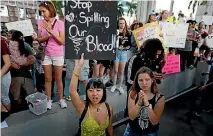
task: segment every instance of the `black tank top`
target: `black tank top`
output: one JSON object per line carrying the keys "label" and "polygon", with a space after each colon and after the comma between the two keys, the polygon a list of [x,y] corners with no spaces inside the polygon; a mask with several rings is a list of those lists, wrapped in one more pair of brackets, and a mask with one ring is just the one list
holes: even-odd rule
{"label": "black tank top", "polygon": [[[152,125],[152,124],[149,119],[148,114],[144,114],[149,111],[146,110],[148,110],[147,107],[143,107],[145,108],[141,108],[140,111],[139,117],[138,117],[133,120],[129,120],[129,124],[132,131],[133,132],[139,135],[143,135],[144,133],[144,135],[156,132],[159,128],[159,123],[155,125]],[[156,102],[156,95],[155,94],[153,98],[149,100],[149,103],[152,105],[152,109],[154,109],[156,103],[163,95],[161,93],[157,100]],[[137,103],[138,99],[138,94],[135,101],[135,105]]]}

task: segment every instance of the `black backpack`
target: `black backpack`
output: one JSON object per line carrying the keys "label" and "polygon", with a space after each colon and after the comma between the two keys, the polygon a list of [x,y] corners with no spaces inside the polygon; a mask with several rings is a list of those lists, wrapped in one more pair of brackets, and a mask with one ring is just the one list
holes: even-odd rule
{"label": "black backpack", "polygon": [[[89,104],[88,106],[87,102],[83,111],[79,120],[79,126],[77,134],[74,136],[81,136],[81,124],[87,112]],[[109,105],[106,101],[105,104],[107,108],[109,118],[110,120],[111,114]]]}

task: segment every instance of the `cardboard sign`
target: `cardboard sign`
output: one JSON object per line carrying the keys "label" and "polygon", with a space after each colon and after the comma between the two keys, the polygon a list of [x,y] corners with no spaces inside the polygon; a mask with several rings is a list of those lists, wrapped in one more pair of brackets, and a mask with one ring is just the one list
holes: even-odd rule
{"label": "cardboard sign", "polygon": [[22,32],[24,36],[29,36],[33,35],[34,30],[30,19],[27,20],[19,21],[6,23],[6,28],[7,26],[8,31],[12,29],[17,30]]}
{"label": "cardboard sign", "polygon": [[213,48],[213,35],[210,35],[206,37],[206,41],[207,45],[211,48]]}
{"label": "cardboard sign", "polygon": [[206,25],[212,25],[213,23],[213,16],[204,16],[203,15],[202,20]]}
{"label": "cardboard sign", "polygon": [[186,36],[187,38],[188,24],[186,23],[181,23],[175,24],[171,23],[167,23],[163,26],[162,30],[164,37],[164,42],[166,46],[166,47],[179,48],[184,48],[185,46]]}
{"label": "cardboard sign", "polygon": [[115,58],[116,37],[117,35],[116,31],[117,27],[117,15],[115,14],[117,11],[117,1],[89,1],[71,0],[66,4],[65,11],[65,57],[68,59],[79,59],[81,54],[84,53],[85,59],[106,60],[114,60]]}
{"label": "cardboard sign", "polygon": [[133,34],[135,38],[137,45],[139,48],[143,45],[144,41],[148,40],[146,39],[158,38],[160,39],[159,35],[160,33],[160,28],[157,22],[153,23],[145,24],[144,26],[133,31]]}
{"label": "cardboard sign", "polygon": [[167,56],[166,63],[163,68],[162,71],[166,73],[167,74],[177,73],[180,72],[180,55],[174,55],[170,56]]}

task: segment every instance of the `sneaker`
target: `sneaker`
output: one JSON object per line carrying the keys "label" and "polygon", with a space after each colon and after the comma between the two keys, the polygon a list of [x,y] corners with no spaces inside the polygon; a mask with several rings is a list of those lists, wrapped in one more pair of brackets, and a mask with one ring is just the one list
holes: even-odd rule
{"label": "sneaker", "polygon": [[65,100],[70,101],[71,101],[71,99],[69,95],[68,97],[64,97]]}
{"label": "sneaker", "polygon": [[111,92],[115,92],[116,88],[116,86],[112,86],[110,90]]}
{"label": "sneaker", "polygon": [[118,89],[121,94],[124,94],[124,89],[121,87],[118,88]]}
{"label": "sneaker", "polygon": [[66,104],[64,99],[60,99],[62,100],[59,100],[59,105],[60,105],[62,109],[67,108],[67,104]]}
{"label": "sneaker", "polygon": [[47,109],[50,110],[51,110],[52,104],[52,100],[48,100],[47,103]]}

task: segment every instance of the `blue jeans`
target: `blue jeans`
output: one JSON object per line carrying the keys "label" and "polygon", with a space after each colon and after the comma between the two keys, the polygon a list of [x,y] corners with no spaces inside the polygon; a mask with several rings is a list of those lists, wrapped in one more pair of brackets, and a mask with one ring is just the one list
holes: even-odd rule
{"label": "blue jeans", "polygon": [[142,134],[138,135],[140,134],[138,134],[134,132],[133,133],[131,129],[129,125],[129,123],[126,128],[123,136],[141,136],[141,135],[144,136],[158,136],[159,130],[156,131],[156,132],[144,135]]}
{"label": "blue jeans", "polygon": [[11,76],[9,71],[8,73],[7,73],[1,77],[1,103],[4,105],[6,105],[10,104],[9,93],[10,86],[11,82]]}

